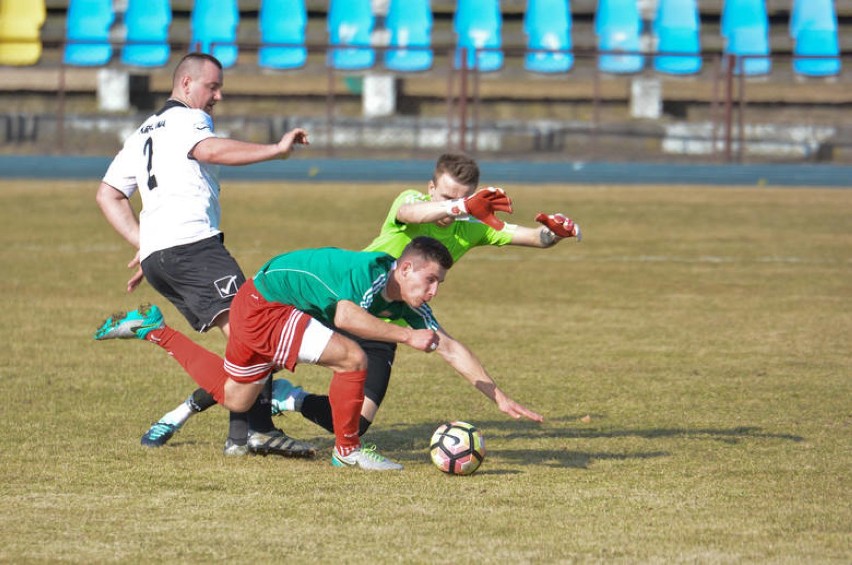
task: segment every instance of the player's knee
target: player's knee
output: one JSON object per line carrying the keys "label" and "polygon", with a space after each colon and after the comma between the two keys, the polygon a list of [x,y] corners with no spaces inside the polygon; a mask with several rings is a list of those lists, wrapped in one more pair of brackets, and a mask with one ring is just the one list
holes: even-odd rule
{"label": "player's knee", "polygon": [[343,362],[344,370],[349,371],[366,371],[368,364],[367,357],[363,350],[356,344],[353,341],[347,349],[346,356]]}

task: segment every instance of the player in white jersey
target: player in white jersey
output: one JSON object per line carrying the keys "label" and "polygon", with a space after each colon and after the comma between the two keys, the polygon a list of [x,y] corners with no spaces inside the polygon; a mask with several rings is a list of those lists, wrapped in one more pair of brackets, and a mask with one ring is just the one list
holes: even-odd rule
{"label": "player in white jersey", "polygon": [[[111,226],[139,252],[128,266],[137,269],[127,283],[127,292],[132,292],[145,278],[157,291],[170,300],[196,330],[203,332],[216,326],[228,337],[230,303],[245,278],[239,266],[224,246],[221,232],[218,173],[219,165],[242,165],[289,157],[295,144],[308,145],[308,134],[300,127],[286,132],[277,143],[261,144],[216,137],[212,116],[215,104],[222,99],[223,76],[222,65],[215,57],[200,53],[188,53],[178,64],[174,72],[172,93],[163,108],[144,122],[128,139],[109,167],[97,191],[96,201]],[[301,442],[295,442],[273,427],[266,392],[248,414],[231,414],[231,426],[225,449],[225,454],[240,455],[250,451],[296,456],[312,456],[313,448]],[[137,218],[129,199],[138,190],[142,200],[142,210]],[[197,403],[191,402],[182,405],[184,411],[208,400],[199,398]]]}

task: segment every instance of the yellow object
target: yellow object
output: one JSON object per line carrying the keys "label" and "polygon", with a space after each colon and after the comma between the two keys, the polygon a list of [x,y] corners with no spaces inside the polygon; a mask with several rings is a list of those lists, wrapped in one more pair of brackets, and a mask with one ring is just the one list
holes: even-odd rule
{"label": "yellow object", "polygon": [[42,48],[40,32],[46,16],[45,0],[0,0],[0,65],[8,65],[23,66],[36,64],[41,56]]}

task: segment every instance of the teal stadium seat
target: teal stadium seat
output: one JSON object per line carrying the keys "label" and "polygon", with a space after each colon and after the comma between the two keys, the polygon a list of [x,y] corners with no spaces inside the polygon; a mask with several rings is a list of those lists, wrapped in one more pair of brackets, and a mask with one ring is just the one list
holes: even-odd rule
{"label": "teal stadium seat", "polygon": [[429,0],[391,0],[385,22],[385,26],[390,34],[389,49],[385,52],[384,65],[387,69],[402,72],[412,72],[428,70],[433,65],[433,52],[431,48],[431,35],[433,23],[433,17]]}
{"label": "teal stadium seat", "polygon": [[291,69],[303,67],[307,59],[306,39],[307,13],[304,0],[262,0],[260,8],[259,25],[261,41],[258,57],[258,63],[261,67],[276,69]]}
{"label": "teal stadium seat", "polygon": [[195,0],[190,19],[191,31],[190,51],[196,51],[211,54],[221,62],[224,68],[229,68],[235,64],[238,56],[237,33],[240,18],[237,0]]}
{"label": "teal stadium seat", "polygon": [[654,59],[654,68],[659,72],[677,75],[693,74],[699,72],[702,66],[702,60],[700,55],[700,22],[696,0],[658,0],[658,7],[653,27],[654,32],[658,40],[657,45],[657,53],[673,53],[673,55],[656,55]]}
{"label": "teal stadium seat", "polygon": [[635,73],[641,71],[644,65],[644,56],[640,55],[640,36],[642,24],[636,0],[599,0],[595,18],[595,30],[598,40],[598,49],[602,51],[621,51],[625,53],[618,53],[600,54],[597,67],[603,72],[616,74]]}
{"label": "teal stadium seat", "polygon": [[[499,0],[458,0],[456,12],[454,16],[453,27],[457,37],[457,46],[454,62],[455,69],[462,68],[462,47],[467,50],[466,66],[470,69],[476,68],[479,72],[489,72],[499,70],[503,65],[502,38],[502,15]],[[476,51],[482,48],[490,49],[487,51]]]}
{"label": "teal stadium seat", "polygon": [[524,65],[526,70],[543,73],[557,73],[566,72],[572,68],[574,61],[572,37],[572,19],[569,0],[528,0],[524,18],[524,30],[527,36],[527,50]]}
{"label": "teal stadium seat", "polygon": [[794,42],[794,55],[806,55],[810,56],[825,55],[827,58],[793,58],[793,69],[798,74],[806,76],[832,76],[840,73],[841,67],[836,9],[833,0],[794,0],[790,21],[790,35]]}
{"label": "teal stadium seat", "polygon": [[371,0],[331,0],[327,22],[330,43],[333,47],[329,53],[327,63],[330,67],[340,70],[360,70],[371,68],[375,63],[375,51],[371,45],[371,36],[375,23],[375,17],[372,11]]}
{"label": "teal stadium seat", "polygon": [[111,59],[113,52],[112,46],[109,42],[109,32],[115,18],[115,14],[113,10],[112,0],[70,0],[66,17],[66,44],[63,57],[64,64],[76,66],[101,66],[107,64]]}
{"label": "teal stadium seat", "polygon": [[122,50],[121,59],[123,64],[142,67],[160,67],[167,64],[171,51],[168,40],[169,30],[172,20],[171,0],[129,0],[124,18],[126,30],[126,42]]}
{"label": "teal stadium seat", "polygon": [[[738,56],[734,70],[735,74],[744,74],[748,76],[767,74],[771,71],[768,19],[764,0],[725,0],[722,15],[721,28],[725,43],[724,53]],[[740,59],[739,57],[750,55],[762,57]]]}

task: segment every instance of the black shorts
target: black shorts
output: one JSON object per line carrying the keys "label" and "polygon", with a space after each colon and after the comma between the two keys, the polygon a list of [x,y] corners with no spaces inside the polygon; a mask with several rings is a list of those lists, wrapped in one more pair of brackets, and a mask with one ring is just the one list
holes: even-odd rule
{"label": "black shorts", "polygon": [[151,286],[171,302],[185,317],[195,330],[202,332],[207,331],[218,316],[230,309],[231,302],[238,289],[245,281],[245,277],[238,264],[223,245],[223,237],[219,235],[189,244],[177,246],[152,253],[141,264],[146,279]]}

